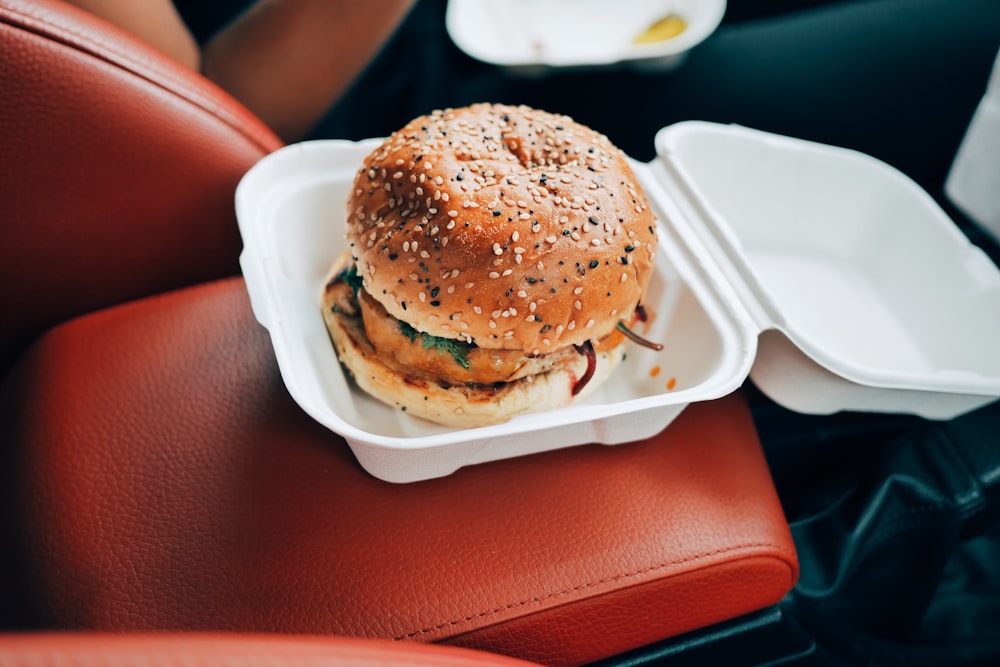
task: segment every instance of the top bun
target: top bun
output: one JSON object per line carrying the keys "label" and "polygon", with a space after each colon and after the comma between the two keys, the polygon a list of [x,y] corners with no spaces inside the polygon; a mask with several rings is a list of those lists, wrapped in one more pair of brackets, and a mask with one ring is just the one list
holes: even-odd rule
{"label": "top bun", "polygon": [[544,354],[570,344],[599,339],[613,331],[619,319],[628,322],[644,294],[652,272],[657,244],[655,218],[624,154],[604,136],[566,117],[521,106],[479,104],[468,107],[438,111],[416,119],[395,133],[367,157],[357,175],[348,206],[347,238],[366,291],[395,317],[428,334],[475,343],[478,347]]}

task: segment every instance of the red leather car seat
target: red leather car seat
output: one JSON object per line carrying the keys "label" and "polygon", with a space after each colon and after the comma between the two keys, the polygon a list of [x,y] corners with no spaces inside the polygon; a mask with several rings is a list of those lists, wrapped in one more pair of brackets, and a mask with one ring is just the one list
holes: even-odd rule
{"label": "red leather car seat", "polygon": [[0,637],[0,665],[7,667],[146,667],[153,664],[162,667],[256,667],[263,665],[282,667],[530,667],[531,663],[487,653],[423,644],[409,644],[341,638],[306,637],[289,638],[263,635],[201,634],[119,635],[42,633]]}
{"label": "red leather car seat", "polygon": [[252,114],[211,83],[120,31],[59,0],[6,0],[0,4],[0,96],[0,205],[3,239],[0,243],[0,364],[41,330],[67,318],[118,302],[235,273],[241,244],[234,217],[232,197],[236,183],[249,166],[281,145],[277,137]]}
{"label": "red leather car seat", "polygon": [[[0,119],[16,130],[0,137],[21,160],[0,163],[4,230],[15,242],[2,248],[3,343],[10,351],[35,338],[2,381],[0,409],[4,535],[0,539],[11,550],[22,623],[32,627],[96,631],[215,631],[319,634],[446,643],[554,664],[581,664],[773,605],[794,585],[798,573],[794,547],[745,403],[739,395],[690,407],[666,432],[648,441],[615,447],[587,446],[471,467],[443,479],[408,485],[383,484],[360,470],[342,439],[309,419],[285,392],[266,332],[254,320],[243,281],[234,274],[239,243],[232,215],[232,191],[239,176],[278,140],[222,92],[117,31],[53,0],[0,0],[0,72],[23,93],[0,96]],[[67,149],[74,115],[93,116],[78,142],[82,154]]]}

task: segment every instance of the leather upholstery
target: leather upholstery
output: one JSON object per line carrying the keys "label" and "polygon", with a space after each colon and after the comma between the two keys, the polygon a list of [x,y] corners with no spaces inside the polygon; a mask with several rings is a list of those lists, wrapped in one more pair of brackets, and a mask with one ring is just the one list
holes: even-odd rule
{"label": "leather upholstery", "polygon": [[46,626],[104,631],[207,630],[330,634],[437,642],[482,649],[550,664],[581,664],[774,604],[795,584],[798,569],[793,545],[746,406],[740,395],[690,406],[664,433],[647,441],[611,447],[586,446],[465,468],[450,477],[407,485],[386,484],[362,472],[342,439],[309,419],[284,390],[266,332],[253,318],[242,279],[229,279],[112,308],[59,326],[31,349],[8,379],[0,399],[11,416],[6,426],[14,451],[12,487],[25,587]]}
{"label": "leather upholstery", "polygon": [[338,638],[304,637],[293,638],[263,635],[199,634],[137,635],[71,634],[43,633],[0,637],[0,665],[7,667],[146,667],[150,665],[161,667],[257,667],[264,665],[279,667],[445,667],[531,667],[529,663],[492,654],[432,645]]}
{"label": "leather upholstery", "polygon": [[239,239],[231,201],[237,181],[254,162],[281,145],[276,136],[236,101],[202,77],[110,25],[57,0],[0,0],[0,232],[0,312],[5,313],[0,331],[0,372],[14,352],[41,330],[68,317],[125,300],[238,272]]}

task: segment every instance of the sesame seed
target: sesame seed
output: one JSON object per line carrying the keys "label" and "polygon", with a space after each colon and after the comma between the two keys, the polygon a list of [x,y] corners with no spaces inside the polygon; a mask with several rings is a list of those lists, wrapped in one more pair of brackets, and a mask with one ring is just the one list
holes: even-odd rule
{"label": "sesame seed", "polygon": [[504,276],[508,276],[512,274],[512,269],[507,269],[503,271],[501,275]]}
{"label": "sesame seed", "polygon": [[487,275],[492,279],[496,279],[500,277],[500,273],[493,271],[492,271]]}

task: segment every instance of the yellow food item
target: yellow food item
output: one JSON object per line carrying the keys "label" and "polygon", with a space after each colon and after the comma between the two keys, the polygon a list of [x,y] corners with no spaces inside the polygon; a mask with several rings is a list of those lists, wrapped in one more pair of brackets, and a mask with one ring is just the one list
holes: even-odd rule
{"label": "yellow food item", "polygon": [[648,27],[645,31],[635,38],[634,43],[638,44],[653,43],[675,38],[686,30],[687,24],[683,18],[675,14],[671,14],[657,20]]}

